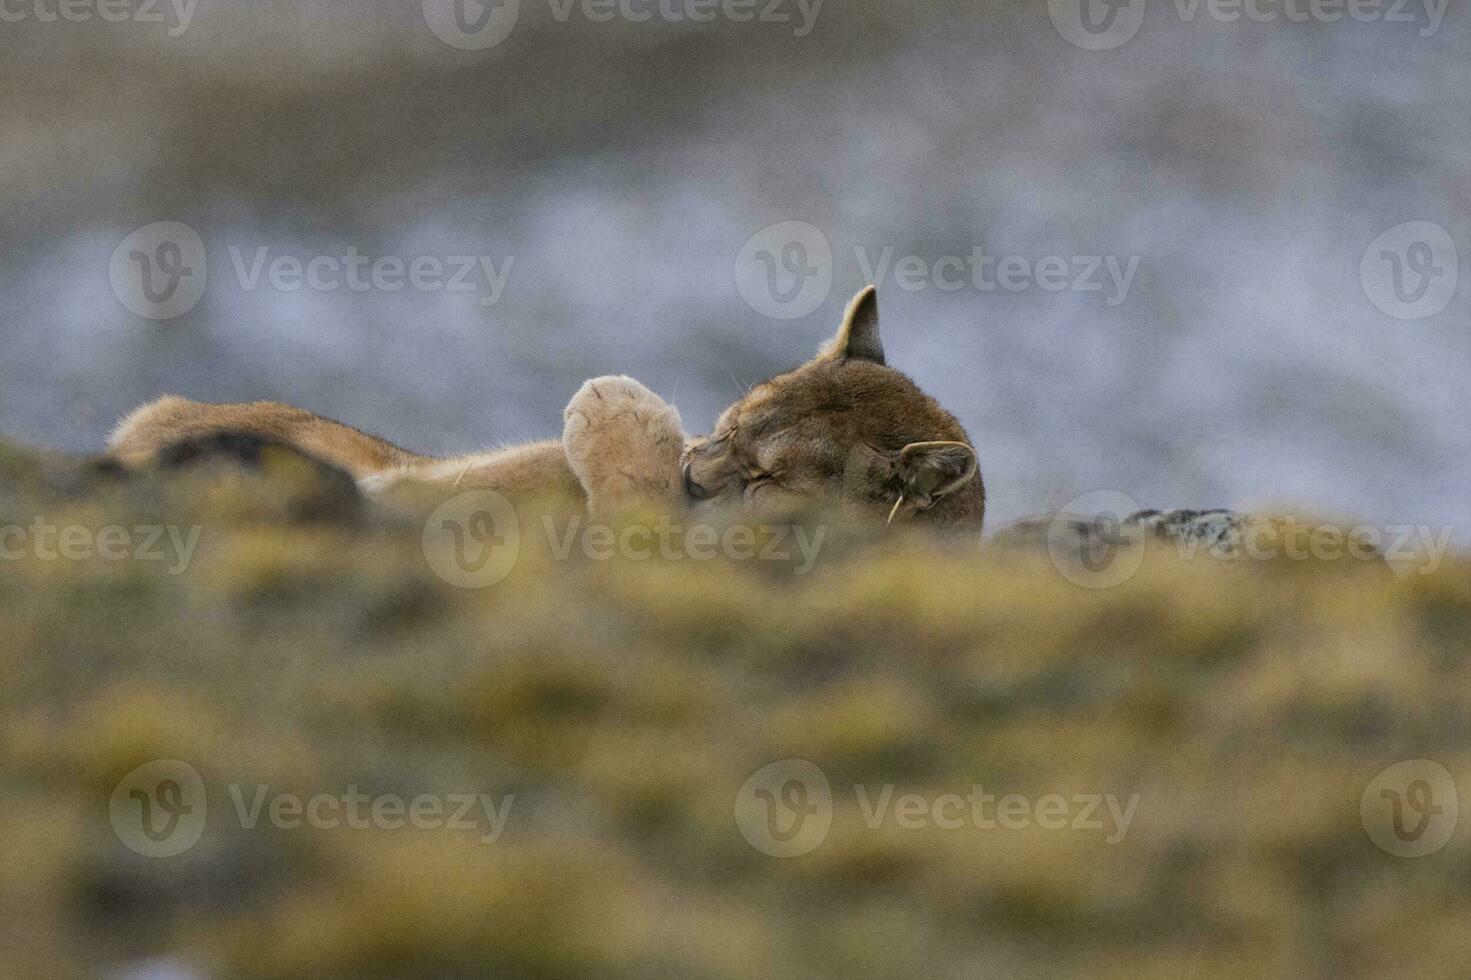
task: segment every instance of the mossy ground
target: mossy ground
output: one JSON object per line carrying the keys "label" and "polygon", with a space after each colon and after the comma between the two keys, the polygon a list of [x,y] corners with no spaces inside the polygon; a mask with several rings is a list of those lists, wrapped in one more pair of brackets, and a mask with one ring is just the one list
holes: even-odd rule
{"label": "mossy ground", "polygon": [[[807,575],[791,561],[554,557],[529,518],[515,569],[488,589],[457,589],[434,574],[420,545],[424,514],[331,505],[332,484],[303,461],[268,452],[258,473],[208,468],[124,479],[7,448],[0,451],[0,525],[200,529],[190,560],[40,556],[27,540],[0,568],[0,946],[15,977],[86,976],[141,957],[171,955],[215,978],[515,977],[1276,976],[1464,976],[1471,972],[1471,834],[1461,827],[1438,852],[1416,859],[1389,855],[1367,835],[1359,802],[1376,773],[1407,759],[1435,759],[1464,787],[1471,774],[1471,563],[1453,556],[1429,573],[1397,575],[1366,561],[1183,561],[1163,550],[1117,588],[1079,588],[1039,555],[893,535],[833,535]],[[478,830],[241,827],[228,787],[283,793],[513,797],[502,835],[487,844]],[[863,807],[887,786],[932,801],[979,785],[994,794],[1139,797],[1129,832],[1111,844],[1108,829],[905,826],[892,814],[872,828]],[[199,844],[172,858],[146,858],[125,847],[109,818],[109,800],[126,773],[154,759],[187,760],[207,786],[209,823]],[[814,762],[832,785],[831,830],[810,853],[781,859],[751,846],[736,825],[735,799],[752,773],[786,758]]]}

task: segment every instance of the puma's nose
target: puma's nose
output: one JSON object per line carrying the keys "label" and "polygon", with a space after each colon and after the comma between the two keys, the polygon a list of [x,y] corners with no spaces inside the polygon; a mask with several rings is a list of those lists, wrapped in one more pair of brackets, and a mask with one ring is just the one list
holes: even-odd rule
{"label": "puma's nose", "polygon": [[693,479],[690,465],[686,463],[683,469],[683,477],[686,493],[692,499],[698,501],[709,499],[711,494],[708,490]]}

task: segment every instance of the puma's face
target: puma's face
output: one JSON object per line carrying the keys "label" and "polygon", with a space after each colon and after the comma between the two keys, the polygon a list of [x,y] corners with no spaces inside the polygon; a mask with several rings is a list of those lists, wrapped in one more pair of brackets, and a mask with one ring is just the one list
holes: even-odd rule
{"label": "puma's face", "polygon": [[886,366],[879,339],[876,294],[871,286],[855,299],[839,332],[813,362],[763,383],[721,415],[711,436],[693,440],[684,454],[685,490],[694,501],[739,502],[766,511],[807,500],[833,500],[860,508],[880,520],[911,516],[936,523],[980,526],[984,509],[984,490],[969,438],[956,419],[900,372]]}

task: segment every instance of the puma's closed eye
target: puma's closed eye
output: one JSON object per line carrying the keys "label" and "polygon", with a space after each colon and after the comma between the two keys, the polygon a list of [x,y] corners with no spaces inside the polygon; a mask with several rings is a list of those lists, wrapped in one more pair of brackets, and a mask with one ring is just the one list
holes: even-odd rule
{"label": "puma's closed eye", "polygon": [[760,494],[777,486],[768,476],[760,479],[752,479],[747,482],[744,488],[744,496],[748,501],[753,500]]}

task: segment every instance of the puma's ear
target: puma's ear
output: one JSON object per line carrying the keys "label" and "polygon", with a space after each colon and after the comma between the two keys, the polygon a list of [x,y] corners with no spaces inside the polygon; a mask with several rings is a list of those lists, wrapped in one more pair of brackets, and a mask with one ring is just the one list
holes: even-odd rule
{"label": "puma's ear", "polygon": [[858,294],[848,307],[844,320],[836,336],[825,344],[820,352],[820,356],[837,360],[863,360],[885,365],[885,358],[880,339],[876,288],[870,285]]}
{"label": "puma's ear", "polygon": [[899,467],[904,482],[903,501],[916,510],[924,510],[940,499],[963,486],[975,477],[978,471],[978,462],[974,449],[966,443],[950,441],[912,443],[905,446],[899,454]]}

